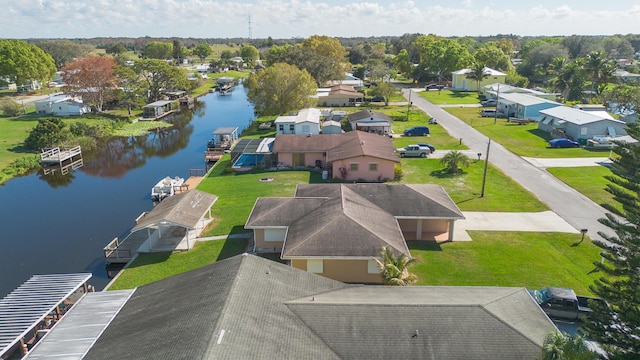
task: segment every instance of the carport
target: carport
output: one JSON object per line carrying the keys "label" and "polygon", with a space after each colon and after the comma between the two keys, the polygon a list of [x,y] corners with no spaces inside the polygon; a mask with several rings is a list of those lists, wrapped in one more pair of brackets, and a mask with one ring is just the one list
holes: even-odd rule
{"label": "carport", "polygon": [[217,201],[218,197],[214,195],[193,189],[183,193],[172,196],[162,201],[151,211],[142,215],[137,221],[137,225],[132,230],[132,235],[146,229],[146,241],[138,248],[138,252],[162,252],[179,250],[184,251],[190,250],[194,246],[196,238],[211,220],[211,206]]}

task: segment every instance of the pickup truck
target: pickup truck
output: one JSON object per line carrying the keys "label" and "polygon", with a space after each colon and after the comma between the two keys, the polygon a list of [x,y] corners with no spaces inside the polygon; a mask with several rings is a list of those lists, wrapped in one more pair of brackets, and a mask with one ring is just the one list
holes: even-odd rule
{"label": "pickup truck", "polygon": [[544,312],[552,319],[559,319],[573,321],[587,317],[593,311],[589,306],[589,301],[593,301],[604,302],[604,300],[597,298],[582,296],[577,296],[573,290],[568,288],[551,287],[547,287],[539,290],[528,290],[533,298],[539,305]]}
{"label": "pickup truck", "polygon": [[420,157],[425,158],[430,152],[429,147],[417,145],[418,144],[412,144],[405,147],[396,149],[400,157]]}

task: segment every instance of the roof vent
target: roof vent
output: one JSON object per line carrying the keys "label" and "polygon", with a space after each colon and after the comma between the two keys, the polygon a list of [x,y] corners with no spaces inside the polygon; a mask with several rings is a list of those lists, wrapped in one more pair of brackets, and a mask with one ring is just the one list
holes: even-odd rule
{"label": "roof vent", "polygon": [[412,338],[414,338],[418,337],[419,333],[419,331],[417,328],[412,336]]}
{"label": "roof vent", "polygon": [[361,142],[361,145],[365,145],[365,141],[363,139]]}
{"label": "roof vent", "polygon": [[315,301],[315,296],[312,296],[311,301]]}

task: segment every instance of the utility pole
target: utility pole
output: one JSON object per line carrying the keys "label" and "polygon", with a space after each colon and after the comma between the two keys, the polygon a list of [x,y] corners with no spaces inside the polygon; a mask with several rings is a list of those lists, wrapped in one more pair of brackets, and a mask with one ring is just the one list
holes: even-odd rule
{"label": "utility pole", "polygon": [[[497,122],[498,104],[499,98],[499,93],[500,83],[498,83],[497,91],[496,102],[496,110],[494,116],[494,126]],[[488,154],[487,155],[488,157]]]}
{"label": "utility pole", "polygon": [[412,92],[411,88],[409,88],[409,92],[408,103],[407,110],[406,121],[409,121],[409,115],[411,104],[412,106],[411,100],[411,96]]}
{"label": "utility pole", "polygon": [[484,166],[483,175],[482,186],[480,198],[484,197],[485,188],[487,169],[488,165],[489,161],[488,162],[489,157],[489,153],[490,149],[491,140],[490,138],[487,147],[485,162]]}

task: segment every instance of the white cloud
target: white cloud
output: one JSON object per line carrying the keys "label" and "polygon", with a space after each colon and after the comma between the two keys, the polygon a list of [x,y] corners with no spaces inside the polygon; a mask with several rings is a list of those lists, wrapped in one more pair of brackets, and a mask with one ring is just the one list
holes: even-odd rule
{"label": "white cloud", "polygon": [[251,29],[253,38],[280,38],[307,37],[314,34],[334,36],[364,36],[401,35],[405,33],[433,33],[444,36],[489,35],[501,33],[528,35],[610,34],[638,32],[636,24],[640,10],[640,6],[631,0],[619,0],[615,3],[602,5],[602,11],[587,10],[579,0],[565,0],[563,5],[555,5],[550,1],[540,1],[535,6],[498,0],[479,2],[468,0],[456,2],[442,0],[424,1],[322,0],[318,2],[307,0],[113,0],[0,0],[0,6],[6,15],[0,19],[0,36],[17,38],[123,36],[209,37],[247,37],[249,33],[249,13],[251,17]]}

